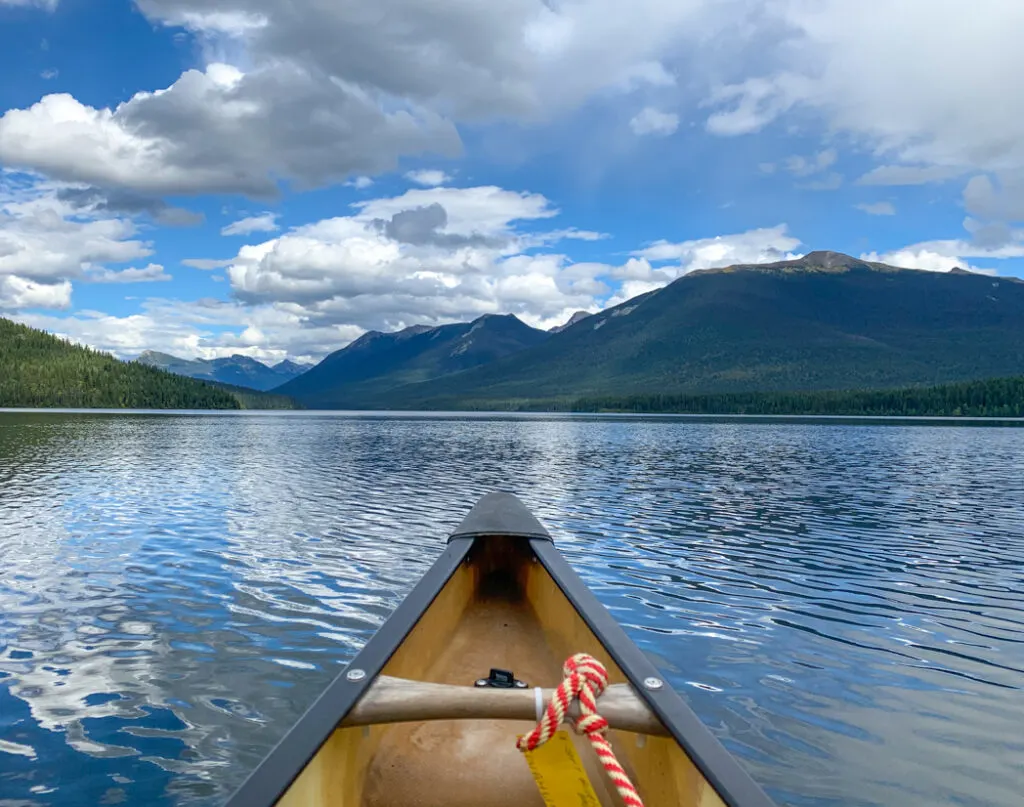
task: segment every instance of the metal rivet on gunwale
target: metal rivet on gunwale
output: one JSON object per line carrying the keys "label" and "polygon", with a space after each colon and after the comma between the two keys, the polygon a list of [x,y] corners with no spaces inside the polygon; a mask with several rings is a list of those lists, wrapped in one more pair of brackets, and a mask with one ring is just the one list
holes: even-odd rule
{"label": "metal rivet on gunwale", "polygon": [[350,681],[356,682],[363,680],[366,676],[366,672],[361,669],[351,669],[346,674],[346,678]]}
{"label": "metal rivet on gunwale", "polygon": [[654,677],[647,677],[643,683],[645,688],[649,690],[658,690],[662,688],[664,684],[662,680],[658,678]]}

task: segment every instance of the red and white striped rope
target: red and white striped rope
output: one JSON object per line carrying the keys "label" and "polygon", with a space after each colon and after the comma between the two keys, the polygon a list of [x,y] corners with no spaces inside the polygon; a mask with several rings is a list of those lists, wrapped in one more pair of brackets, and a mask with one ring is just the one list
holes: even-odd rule
{"label": "red and white striped rope", "polygon": [[568,658],[563,667],[563,679],[534,730],[530,734],[521,736],[517,739],[517,747],[522,751],[533,750],[549,740],[564,719],[572,699],[578,698],[582,715],[575,723],[576,730],[586,735],[598,756],[606,772],[618,791],[626,807],[644,807],[636,789],[620,764],[605,734],[608,727],[608,721],[598,713],[596,701],[608,684],[608,674],[604,665],[588,654],[581,653]]}

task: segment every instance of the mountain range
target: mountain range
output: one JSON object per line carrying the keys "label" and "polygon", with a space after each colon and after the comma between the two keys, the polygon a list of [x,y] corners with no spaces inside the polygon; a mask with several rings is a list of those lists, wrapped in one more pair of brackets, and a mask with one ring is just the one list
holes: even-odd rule
{"label": "mountain range", "polygon": [[694,271],[661,288],[596,314],[580,316],[550,333],[531,328],[513,316],[486,316],[472,322],[436,327],[415,326],[396,333],[370,332],[276,390],[312,408],[498,408],[598,396],[872,389],[930,385],[1014,375],[1024,373],[1024,282],[1014,278],[996,277],[955,269],[945,274],[906,269],[831,252],[813,252],[797,260]]}
{"label": "mountain range", "polygon": [[[665,286],[598,313],[577,312],[566,324],[543,332],[510,315],[485,315],[469,323],[410,327],[394,333],[369,332],[311,368],[286,361],[271,367],[245,356],[190,361],[151,351],[128,363],[0,318],[0,406],[260,407],[366,409],[626,409],[630,411],[881,411],[1004,414],[1022,410],[1020,377],[1024,375],[1024,281],[955,269],[943,274],[905,269],[831,252],[813,252],[797,260],[694,271]],[[874,390],[894,393],[868,398],[846,394]]]}
{"label": "mountain range", "polygon": [[267,391],[279,386],[309,369],[309,366],[286,360],[271,366],[249,357],[237,354],[228,357],[209,360],[199,359],[186,359],[155,351],[145,351],[136,359],[139,363],[162,369],[174,374],[262,391]]}
{"label": "mountain range", "polygon": [[466,370],[496,363],[501,359],[540,344],[550,337],[547,332],[532,328],[512,315],[485,315],[469,323],[448,324],[436,327],[414,326],[392,333],[370,331],[344,348],[329,355],[315,367],[274,390],[291,397],[312,408],[360,408],[372,401],[385,407],[388,397],[395,390],[428,381],[457,376]]}

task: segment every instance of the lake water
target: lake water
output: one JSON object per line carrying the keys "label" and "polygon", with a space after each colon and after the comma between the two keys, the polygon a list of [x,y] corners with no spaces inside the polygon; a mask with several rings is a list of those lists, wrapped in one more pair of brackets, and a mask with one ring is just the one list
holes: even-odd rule
{"label": "lake water", "polygon": [[703,719],[781,805],[1020,807],[1024,782],[1024,428],[578,417],[334,416],[305,413],[210,415],[0,413],[0,805],[220,805],[375,630],[442,550],[445,536],[478,497],[491,489],[513,489],[546,522],[569,561]]}

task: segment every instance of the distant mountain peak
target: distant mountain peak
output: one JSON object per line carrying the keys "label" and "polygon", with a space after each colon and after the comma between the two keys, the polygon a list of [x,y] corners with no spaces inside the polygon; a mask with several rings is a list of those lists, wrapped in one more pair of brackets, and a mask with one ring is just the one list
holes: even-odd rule
{"label": "distant mountain peak", "polygon": [[349,349],[354,349],[366,346],[377,339],[385,335],[384,333],[375,330],[371,330],[366,332],[351,342],[347,347]]}
{"label": "distant mountain peak", "polygon": [[514,314],[485,314],[470,322],[468,332],[461,338],[466,339],[471,335],[482,331],[497,337],[504,335],[519,334],[537,331],[538,332],[545,333],[526,324]]}
{"label": "distant mountain peak", "polygon": [[580,310],[575,312],[566,322],[548,329],[549,333],[559,333],[567,329],[578,322],[591,316],[592,315],[588,312]]}
{"label": "distant mountain peak", "polygon": [[221,366],[232,365],[254,369],[267,369],[268,365],[258,360],[243,354],[233,354],[230,356],[210,360],[216,366]]}
{"label": "distant mountain peak", "polygon": [[736,264],[723,267],[695,270],[684,275],[682,279],[695,276],[720,273],[731,273],[739,271],[766,273],[797,273],[801,272],[830,273],[836,274],[860,270],[890,272],[917,271],[878,262],[866,261],[840,252],[824,250],[815,250],[799,258],[766,263]]}
{"label": "distant mountain peak", "polygon": [[289,373],[297,375],[309,369],[312,365],[307,363],[297,362],[289,359],[285,359],[280,362],[272,366],[275,371]]}
{"label": "distant mountain peak", "polygon": [[513,313],[505,314],[486,313],[471,321],[471,325],[487,323],[514,322],[525,324]]}
{"label": "distant mountain peak", "polygon": [[214,359],[185,359],[157,351],[147,350],[139,355],[136,361],[180,375],[264,391],[280,385],[306,371],[307,367],[285,360],[272,367],[254,358],[240,354]]}
{"label": "distant mountain peak", "polygon": [[435,330],[435,326],[417,324],[395,331],[384,332],[375,330],[368,331],[349,344],[346,349],[364,349],[376,344],[378,340],[385,339],[391,344],[403,341],[427,332]]}
{"label": "distant mountain peak", "polygon": [[846,269],[870,268],[871,264],[843,253],[832,251],[820,250],[811,252],[796,261],[812,268],[820,267],[831,270]]}
{"label": "distant mountain peak", "polygon": [[415,324],[407,327],[397,332],[397,336],[407,336],[405,337],[413,336],[433,330],[433,326],[422,324]]}
{"label": "distant mountain peak", "polygon": [[[795,259],[767,263],[751,264],[737,264],[724,267],[691,271],[675,282],[679,282],[694,276],[721,273],[731,273],[742,271],[770,274],[783,273],[819,273],[840,274],[853,271],[863,271],[887,273],[901,273],[926,271],[917,268],[888,264],[881,262],[864,260],[839,252],[823,250],[817,250]],[[979,277],[985,275],[956,266],[941,274]],[[1020,283],[1024,280],[1005,276],[998,278],[1002,281]]]}

